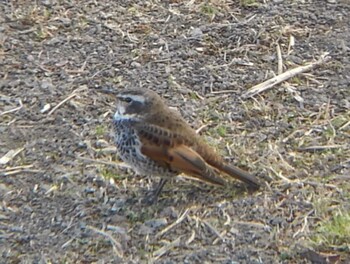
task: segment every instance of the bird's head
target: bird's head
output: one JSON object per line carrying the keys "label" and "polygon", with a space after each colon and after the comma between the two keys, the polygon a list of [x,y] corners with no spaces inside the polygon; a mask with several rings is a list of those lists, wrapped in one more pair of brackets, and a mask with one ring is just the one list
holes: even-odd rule
{"label": "bird's head", "polygon": [[117,92],[116,96],[117,98],[117,102],[116,111],[114,115],[114,120],[129,119],[136,119],[140,120],[145,119],[155,113],[161,111],[164,106],[163,102],[158,94],[150,90],[142,89],[126,89],[121,91]]}

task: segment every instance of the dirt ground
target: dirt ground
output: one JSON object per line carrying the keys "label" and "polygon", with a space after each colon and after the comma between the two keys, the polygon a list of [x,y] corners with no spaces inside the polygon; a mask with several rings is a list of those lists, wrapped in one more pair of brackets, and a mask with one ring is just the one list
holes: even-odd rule
{"label": "dirt ground", "polygon": [[[0,263],[350,263],[350,4],[348,0],[289,0],[127,1],[74,1],[62,0],[12,1],[0,1]],[[140,177],[121,165],[114,148],[111,122],[115,99],[98,91],[104,87],[147,87],[160,93],[172,107],[176,107],[194,128],[201,128],[201,135],[231,162],[256,174],[264,186],[254,194],[247,193],[242,184],[235,183],[223,189],[180,177],[167,185],[158,202],[152,205],[145,204],[143,200],[159,180]],[[279,74],[278,63],[284,71],[315,62],[328,52],[328,59],[319,67],[291,78],[250,98],[241,96],[251,87]]]}

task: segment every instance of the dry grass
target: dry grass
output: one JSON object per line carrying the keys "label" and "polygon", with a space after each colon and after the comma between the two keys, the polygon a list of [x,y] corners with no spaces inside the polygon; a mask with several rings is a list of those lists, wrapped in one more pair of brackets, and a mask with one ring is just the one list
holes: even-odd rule
{"label": "dry grass", "polygon": [[[280,4],[269,1],[171,1],[167,4],[153,1],[132,2],[104,1],[68,4],[64,1],[51,6],[45,6],[33,1],[25,7],[19,3],[2,4],[2,31],[6,38],[0,40],[0,57],[3,65],[0,75],[0,164],[2,212],[0,216],[2,220],[0,252],[7,263],[31,261],[79,263],[83,261],[144,263],[189,262],[225,263],[229,261],[244,263],[302,263],[333,260],[346,262],[349,258],[349,172],[350,152],[349,135],[350,123],[348,79],[348,56],[336,39],[347,40],[345,18],[339,10],[329,9],[328,4],[321,2],[296,6],[293,1]],[[142,86],[153,89],[163,95],[171,106],[176,107],[202,136],[231,162],[252,172],[264,183],[264,187],[252,195],[237,183],[222,189],[180,178],[167,185],[157,204],[146,206],[142,201],[157,181],[134,175],[117,157],[111,134],[111,116],[114,109],[114,98],[97,92],[101,86],[120,88],[127,86]],[[332,51],[331,59],[309,72],[298,72],[274,83],[272,88],[260,90],[249,98],[241,97],[253,87],[322,56],[326,51]],[[330,27],[329,17],[339,17],[335,24]],[[313,14],[325,23],[315,23]]]}

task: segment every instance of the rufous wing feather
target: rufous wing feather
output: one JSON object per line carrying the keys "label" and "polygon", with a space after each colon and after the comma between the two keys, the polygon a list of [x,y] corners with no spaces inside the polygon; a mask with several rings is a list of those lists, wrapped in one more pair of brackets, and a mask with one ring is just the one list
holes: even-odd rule
{"label": "rufous wing feather", "polygon": [[196,178],[203,181],[218,185],[225,185],[226,183],[223,179],[218,177],[213,169],[205,163],[205,161],[194,151],[190,148],[184,145],[181,145],[172,147],[152,145],[148,144],[144,144],[141,149],[142,153],[147,156],[163,165],[167,164],[172,170],[184,173],[188,175]]}
{"label": "rufous wing feather", "polygon": [[252,175],[236,167],[229,165],[208,146],[203,142],[195,141],[191,141],[183,135],[155,125],[143,125],[135,126],[143,143],[142,152],[154,160],[165,163],[173,169],[203,180],[221,185],[225,185],[226,183],[223,179],[218,177],[215,168],[227,174],[232,177],[244,182],[255,189],[259,189],[259,184],[256,178]]}

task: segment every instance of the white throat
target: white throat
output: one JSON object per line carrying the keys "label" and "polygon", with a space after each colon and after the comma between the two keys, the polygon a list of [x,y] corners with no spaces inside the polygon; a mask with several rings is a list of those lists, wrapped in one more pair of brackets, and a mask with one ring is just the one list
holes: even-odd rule
{"label": "white throat", "polygon": [[118,121],[121,120],[136,119],[136,115],[134,114],[120,114],[117,110],[113,117],[113,119],[117,121],[118,119]]}
{"label": "white throat", "polygon": [[124,107],[120,105],[120,106],[117,107],[117,111],[115,113],[113,117],[113,120],[118,121],[122,120],[135,119],[136,117],[136,115],[134,114],[126,114],[125,111],[125,107]]}

